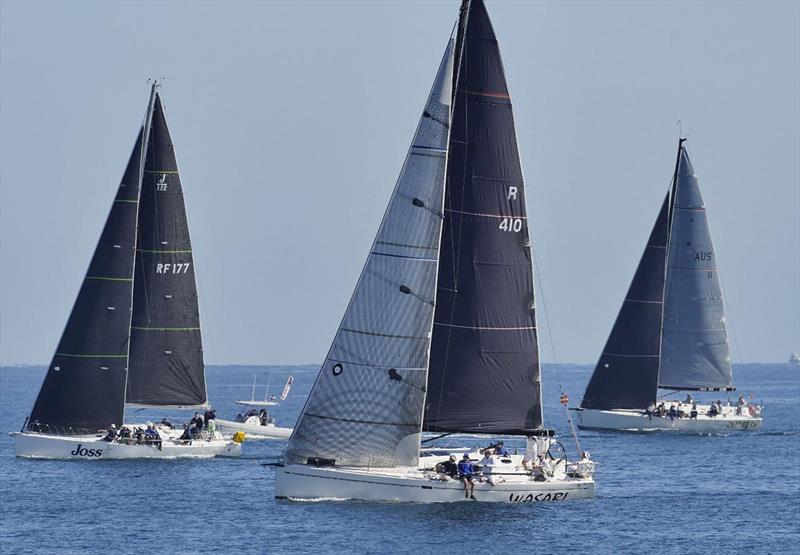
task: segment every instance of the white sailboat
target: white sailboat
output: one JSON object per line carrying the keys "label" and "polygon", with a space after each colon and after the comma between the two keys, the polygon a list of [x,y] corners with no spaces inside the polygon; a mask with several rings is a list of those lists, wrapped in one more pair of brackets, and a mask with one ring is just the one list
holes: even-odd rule
{"label": "white sailboat", "polygon": [[219,431],[202,431],[190,438],[171,426],[124,423],[125,407],[182,408],[204,408],[208,406],[193,259],[180,178],[157,84],[153,84],[144,121],[79,293],[32,410],[21,431],[13,433],[17,457],[95,460],[110,459],[239,456],[241,444],[224,438]]}
{"label": "white sailboat", "polygon": [[287,439],[291,436],[292,428],[283,428],[277,426],[268,409],[276,406],[287,398],[293,383],[293,377],[289,376],[281,394],[277,397],[269,395],[269,384],[263,399],[255,400],[256,380],[255,375],[250,400],[236,400],[236,404],[244,407],[234,420],[215,419],[216,426],[223,434],[232,436],[237,432],[243,432],[248,439]]}
{"label": "white sailboat", "polygon": [[717,433],[735,430],[755,430],[762,426],[761,406],[751,403],[741,394],[737,402],[722,404],[719,400],[708,404],[696,403],[689,393],[685,399],[658,398],[658,390],[677,391],[723,392],[734,390],[722,295],[716,257],[709,229],[706,209],[697,179],[684,144],[685,139],[680,139],[673,179],[622,307],[579,407],[574,409],[578,426],[584,429],[639,431],[675,431],[693,433]]}
{"label": "white sailboat", "polygon": [[[510,100],[496,39],[482,0],[464,0],[455,32],[448,45],[398,181],[347,310],[276,471],[276,498],[338,498],[426,503],[470,499],[491,502],[536,502],[586,498],[595,495],[591,471],[579,471],[564,459],[553,460],[552,473],[538,478],[524,467],[520,455],[497,458],[493,480],[476,478],[471,498],[460,479],[443,479],[435,465],[448,459],[449,451],[420,450],[422,431],[450,434],[519,435],[547,451],[552,432],[543,428],[532,266],[523,183]],[[478,451],[456,453],[477,463]]]}

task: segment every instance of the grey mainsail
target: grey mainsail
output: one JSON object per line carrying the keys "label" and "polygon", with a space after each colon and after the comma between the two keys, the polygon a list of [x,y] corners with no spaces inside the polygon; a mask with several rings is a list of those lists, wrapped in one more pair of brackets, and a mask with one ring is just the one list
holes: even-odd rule
{"label": "grey mainsail", "polygon": [[390,467],[416,465],[426,387],[431,331],[435,301],[438,254],[442,220],[443,194],[450,114],[453,44],[450,40],[399,178],[349,305],[294,430],[284,455],[285,463],[305,463],[309,458],[332,459],[340,465]]}
{"label": "grey mainsail", "polygon": [[732,386],[732,373],[717,262],[709,228],[706,209],[697,179],[685,148],[681,143],[674,193],[666,278],[659,387],[673,389],[702,389],[727,388]]}

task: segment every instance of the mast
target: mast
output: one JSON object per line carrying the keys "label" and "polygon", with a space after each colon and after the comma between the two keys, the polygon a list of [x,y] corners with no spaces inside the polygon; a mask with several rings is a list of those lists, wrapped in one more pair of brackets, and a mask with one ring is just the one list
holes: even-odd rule
{"label": "mast", "polygon": [[[674,205],[678,176],[683,145],[687,138],[679,137],[679,141],[673,175],[668,193],[668,216],[667,237],[665,253],[664,274],[663,284],[662,303],[666,297],[666,292],[668,280],[668,270],[669,250],[674,211]],[[658,364],[656,372],[656,387],[653,393],[653,403],[656,400],[661,366],[663,343],[664,311],[662,305],[661,318],[661,324],[659,329],[658,354]]]}
{"label": "mast", "polygon": [[[149,101],[142,133],[144,139],[141,144],[141,148],[139,156],[139,172],[138,181],[139,185],[137,193],[136,214],[135,218],[134,243],[133,275],[135,278],[136,270],[136,252],[138,248],[138,232],[139,210],[141,199],[141,185],[143,181],[146,158],[151,130],[153,113],[157,88],[160,86],[157,79],[154,79],[151,88]],[[130,358],[130,331],[133,320],[134,287],[131,287],[130,297],[130,305],[131,307],[128,327],[129,331],[129,335],[127,343],[127,359],[129,364]],[[124,401],[126,400],[127,394],[129,372],[126,369],[125,378]]]}

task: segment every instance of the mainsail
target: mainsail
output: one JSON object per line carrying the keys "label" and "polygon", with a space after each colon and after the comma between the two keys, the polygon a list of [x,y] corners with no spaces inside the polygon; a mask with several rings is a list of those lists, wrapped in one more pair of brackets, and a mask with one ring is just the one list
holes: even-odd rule
{"label": "mainsail", "polygon": [[504,434],[533,433],[542,427],[541,390],[529,230],[525,206],[524,187],[511,104],[498,45],[489,17],[482,0],[471,0],[462,7],[456,53],[451,131],[448,146],[444,218],[438,274],[438,286],[424,425],[426,431]]}
{"label": "mainsail", "polygon": [[656,399],[657,389],[710,389],[731,387],[732,376],[718,272],[704,204],[697,179],[684,146],[685,139],[681,138],[672,182],[625,300],[584,395],[581,407],[587,409],[645,408]]}
{"label": "mainsail", "polygon": [[674,389],[704,389],[727,388],[732,387],[732,371],[724,315],[723,302],[716,257],[709,229],[706,209],[697,179],[685,148],[681,144],[674,196],[667,268],[659,387]]}
{"label": "mainsail", "polygon": [[28,421],[28,430],[61,433],[89,433],[115,424],[121,425],[124,412],[125,387],[128,364],[128,343],[131,312],[137,210],[154,94],[151,93],[150,105],[80,290]]}
{"label": "mainsail", "polygon": [[436,273],[441,228],[444,178],[450,107],[453,44],[450,40],[396,186],[352,298],[289,442],[284,457],[286,463],[304,463],[310,458],[335,460],[340,465],[388,467],[417,465],[420,431],[425,394],[431,330],[436,290]]}
{"label": "mainsail", "polygon": [[156,91],[152,115],[152,123],[143,177],[139,210],[132,320],[130,334],[130,359],[127,387],[127,403],[139,405],[166,406],[196,406],[205,404],[207,400],[194,264],[181,182],[175,156],[160,97]]}

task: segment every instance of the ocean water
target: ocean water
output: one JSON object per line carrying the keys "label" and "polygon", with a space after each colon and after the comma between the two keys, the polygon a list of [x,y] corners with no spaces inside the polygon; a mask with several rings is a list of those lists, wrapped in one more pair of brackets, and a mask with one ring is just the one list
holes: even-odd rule
{"label": "ocean water", "polygon": [[[291,502],[274,500],[274,469],[266,465],[281,453],[283,441],[245,443],[242,459],[76,462],[23,460],[14,457],[12,437],[0,436],[0,553],[383,553],[445,553],[488,550],[503,553],[653,553],[657,554],[722,553],[796,553],[800,542],[800,366],[748,364],[733,369],[740,392],[751,393],[765,404],[764,431],[715,436],[683,436],[670,434],[580,433],[581,444],[598,462],[596,499],[563,503],[509,504],[460,503],[431,505],[349,502]],[[272,392],[278,392],[289,374],[295,375],[295,386],[288,400],[273,413],[279,425],[292,426],[317,372],[315,367],[238,367],[209,367],[207,390],[221,418],[235,414],[234,399],[249,397],[255,371],[264,386],[269,376]],[[44,372],[42,367],[0,368],[0,431],[18,430],[32,405]],[[574,450],[563,409],[558,403],[561,383],[573,402],[578,401],[592,367],[561,365],[544,367],[546,425],[556,429],[573,456]],[[128,420],[140,421],[157,415],[143,411]],[[160,415],[180,416],[164,410]]]}

